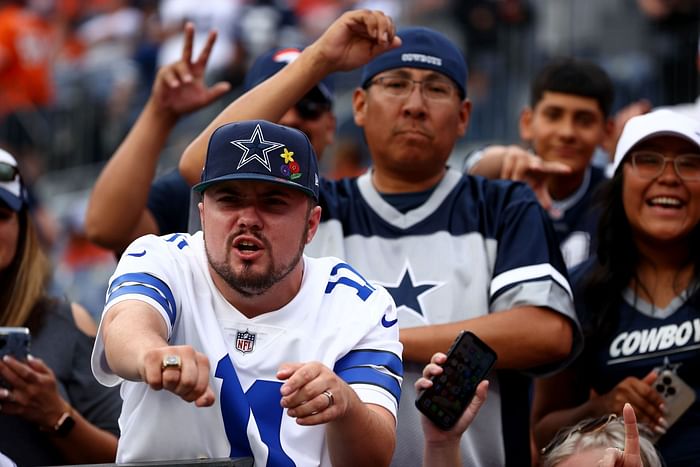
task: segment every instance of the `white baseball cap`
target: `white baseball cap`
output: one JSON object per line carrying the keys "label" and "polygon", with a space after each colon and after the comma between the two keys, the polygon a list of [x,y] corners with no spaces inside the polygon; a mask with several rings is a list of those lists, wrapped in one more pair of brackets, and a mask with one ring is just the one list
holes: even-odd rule
{"label": "white baseball cap", "polygon": [[0,200],[6,203],[14,211],[20,211],[24,204],[24,194],[22,184],[17,166],[17,162],[11,154],[4,150],[0,149]]}
{"label": "white baseball cap", "polygon": [[617,171],[623,160],[630,150],[639,143],[652,137],[665,135],[676,136],[686,139],[700,147],[700,121],[667,109],[662,109],[631,118],[625,125],[616,148],[613,165],[613,173]]}

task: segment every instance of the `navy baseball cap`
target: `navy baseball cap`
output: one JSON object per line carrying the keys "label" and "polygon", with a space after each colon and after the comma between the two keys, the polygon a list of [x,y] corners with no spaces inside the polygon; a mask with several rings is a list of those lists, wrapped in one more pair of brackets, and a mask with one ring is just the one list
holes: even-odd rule
{"label": "navy baseball cap", "polygon": [[271,182],[298,189],[318,201],[319,197],[319,175],[315,151],[305,134],[299,130],[262,120],[251,120],[226,124],[216,129],[209,140],[205,164],[200,183],[192,188],[198,192],[203,192],[212,185],[220,182],[232,180],[247,180]]}
{"label": "navy baseball cap", "polygon": [[458,48],[444,35],[431,29],[423,27],[413,27],[400,30],[396,33],[402,40],[401,46],[381,54],[364,66],[361,78],[361,86],[366,87],[371,79],[381,72],[392,69],[407,67],[433,70],[447,76],[457,85],[462,98],[466,97],[467,66],[464,57]]}
{"label": "navy baseball cap", "polygon": [[[301,53],[301,49],[297,48],[274,48],[269,51],[259,56],[255,61],[246,74],[244,84],[246,92],[262,82],[268,79],[297,58]],[[328,102],[333,102],[333,80],[327,76],[316,85],[315,89],[317,89],[321,97]]]}
{"label": "navy baseball cap", "polygon": [[13,211],[17,212],[21,210],[25,203],[25,191],[18,169],[17,161],[11,154],[4,150],[0,149],[0,200],[9,206]]}

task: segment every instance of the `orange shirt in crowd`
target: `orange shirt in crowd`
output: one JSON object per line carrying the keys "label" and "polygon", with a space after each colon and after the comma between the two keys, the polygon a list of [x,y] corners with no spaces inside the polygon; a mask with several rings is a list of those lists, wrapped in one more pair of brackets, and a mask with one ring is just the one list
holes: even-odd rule
{"label": "orange shirt in crowd", "polygon": [[0,116],[19,110],[46,106],[51,102],[53,95],[53,88],[51,76],[51,63],[52,37],[50,26],[39,16],[18,6],[11,5],[0,8]]}

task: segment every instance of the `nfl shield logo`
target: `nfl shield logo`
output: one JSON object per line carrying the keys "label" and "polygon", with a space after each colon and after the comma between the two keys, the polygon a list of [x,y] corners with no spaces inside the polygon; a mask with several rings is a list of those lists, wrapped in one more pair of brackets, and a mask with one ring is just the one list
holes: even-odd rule
{"label": "nfl shield logo", "polygon": [[235,345],[235,349],[243,353],[248,353],[253,351],[256,337],[256,334],[250,332],[247,330],[243,332],[237,331],[237,335]]}

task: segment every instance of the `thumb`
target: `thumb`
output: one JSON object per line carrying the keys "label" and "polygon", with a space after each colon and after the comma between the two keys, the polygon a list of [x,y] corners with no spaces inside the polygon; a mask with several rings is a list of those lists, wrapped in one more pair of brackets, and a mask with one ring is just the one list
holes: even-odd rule
{"label": "thumb", "polygon": [[207,104],[211,103],[222,96],[226,93],[231,89],[231,84],[224,81],[222,81],[215,84],[208,89],[206,98]]}
{"label": "thumb", "polygon": [[195,405],[198,407],[207,407],[213,405],[215,401],[215,396],[213,391],[211,387],[208,385],[205,391],[200,397],[195,400]]}
{"label": "thumb", "polygon": [[558,161],[543,161],[541,168],[541,172],[549,174],[569,174],[572,172],[572,168],[566,164]]}
{"label": "thumb", "polygon": [[300,363],[282,363],[278,369],[276,377],[281,380],[285,380],[289,378],[294,372],[303,365]]}
{"label": "thumb", "polygon": [[658,376],[658,374],[655,370],[651,370],[642,380],[642,381],[649,385],[652,385]]}
{"label": "thumb", "polygon": [[534,191],[538,201],[542,207],[545,211],[549,211],[552,207],[552,199],[550,195],[546,184],[542,183],[539,187],[537,187]]}

